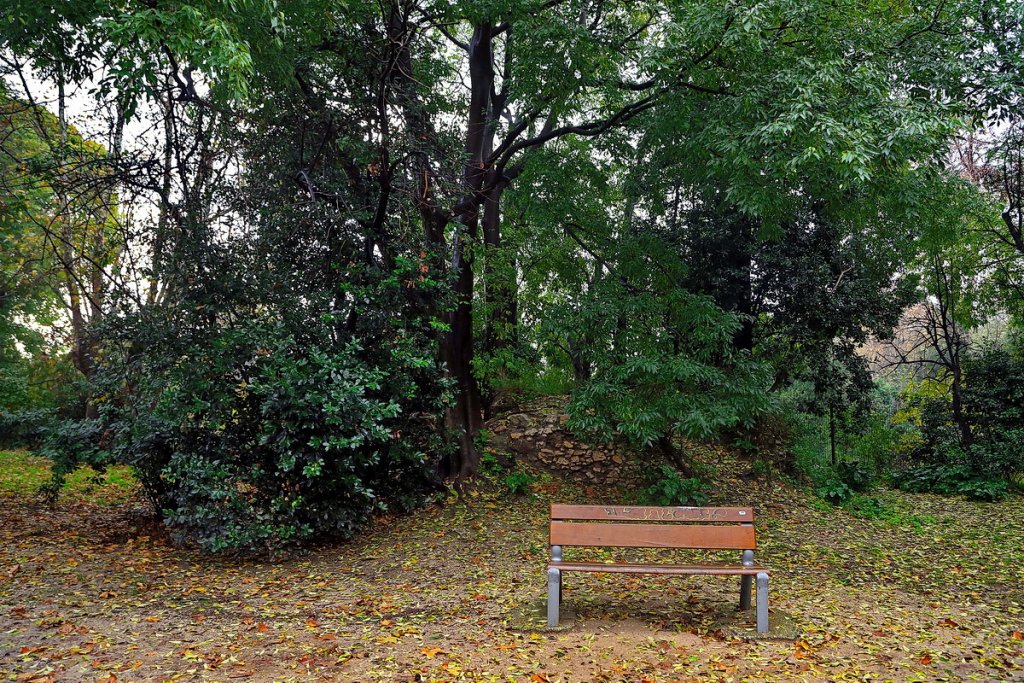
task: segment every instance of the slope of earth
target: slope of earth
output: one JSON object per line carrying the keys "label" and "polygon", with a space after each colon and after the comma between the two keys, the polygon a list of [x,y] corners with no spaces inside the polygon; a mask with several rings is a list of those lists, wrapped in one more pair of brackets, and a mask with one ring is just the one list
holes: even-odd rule
{"label": "slope of earth", "polygon": [[1024,680],[1024,616],[1022,612],[1024,499],[988,504],[892,492],[877,493],[883,513],[867,520],[821,504],[788,485],[737,478],[744,467],[719,453],[713,504],[752,504],[758,509],[759,560],[773,569],[772,607],[793,616],[802,634],[797,640],[744,641],[714,628],[715,615],[736,602],[736,579],[716,577],[571,576],[564,597],[579,615],[570,631],[526,634],[508,629],[508,616],[519,606],[543,596],[548,502],[616,502],[613,494],[546,480],[527,496],[512,497],[483,485],[473,493],[406,517],[382,520],[356,542],[314,549],[281,562],[214,559],[172,545],[142,515],[120,479],[109,476],[70,491],[54,509],[40,504],[30,495],[26,480],[45,477],[46,463],[25,453],[0,454],[0,681],[510,681],[545,682],[610,681]]}

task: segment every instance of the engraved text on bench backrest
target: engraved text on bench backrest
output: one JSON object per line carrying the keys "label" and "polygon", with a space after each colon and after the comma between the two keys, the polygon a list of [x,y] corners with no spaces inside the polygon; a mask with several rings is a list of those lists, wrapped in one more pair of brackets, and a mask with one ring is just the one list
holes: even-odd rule
{"label": "engraved text on bench backrest", "polygon": [[753,509],[745,508],[655,507],[651,506],[580,506],[553,504],[551,508],[550,544],[562,546],[647,547],[656,548],[755,549],[756,543],[753,522]]}

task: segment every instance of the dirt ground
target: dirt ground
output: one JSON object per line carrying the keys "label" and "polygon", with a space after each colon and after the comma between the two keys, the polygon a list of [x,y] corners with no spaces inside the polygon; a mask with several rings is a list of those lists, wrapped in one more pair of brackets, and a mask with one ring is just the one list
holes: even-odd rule
{"label": "dirt ground", "polygon": [[[753,504],[757,509],[758,560],[772,569],[771,605],[776,614],[790,616],[798,629],[794,639],[748,641],[719,626],[721,615],[731,612],[739,591],[735,577],[568,576],[564,599],[578,615],[570,629],[551,633],[518,630],[513,614],[543,597],[548,502],[609,502],[614,493],[577,490],[550,480],[528,496],[512,496],[485,488],[410,516],[382,521],[355,542],[311,549],[281,562],[212,558],[174,545],[143,514],[132,495],[107,495],[104,489],[123,490],[116,481],[81,487],[53,508],[38,503],[24,487],[25,468],[43,466],[28,456],[0,459],[0,681],[525,681],[530,682],[631,681],[1024,681],[1024,501],[1019,496],[995,505],[885,491],[876,493],[884,512],[869,520],[826,505],[787,484],[718,478],[711,504]],[[627,555],[577,550],[575,557],[610,559]]]}

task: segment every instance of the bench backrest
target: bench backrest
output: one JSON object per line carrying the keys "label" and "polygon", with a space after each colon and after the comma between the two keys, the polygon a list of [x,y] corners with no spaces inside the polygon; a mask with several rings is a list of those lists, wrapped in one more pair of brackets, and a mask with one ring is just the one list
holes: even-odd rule
{"label": "bench backrest", "polygon": [[550,541],[551,546],[590,546],[754,550],[756,546],[753,509],[726,507],[713,508],[693,507],[603,506],[582,506],[551,504]]}

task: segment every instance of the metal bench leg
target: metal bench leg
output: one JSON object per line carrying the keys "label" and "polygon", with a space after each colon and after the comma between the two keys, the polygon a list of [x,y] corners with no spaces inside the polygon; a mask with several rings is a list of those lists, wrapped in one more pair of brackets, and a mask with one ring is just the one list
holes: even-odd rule
{"label": "metal bench leg", "polygon": [[558,626],[559,621],[561,584],[561,573],[559,569],[553,567],[548,569],[548,590],[547,613],[547,625],[552,628]]}
{"label": "metal bench leg", "polygon": [[[741,586],[739,610],[749,610],[751,603],[751,594],[753,578],[750,574],[741,576]],[[748,549],[743,551],[742,556],[742,563],[744,567],[752,567],[754,563],[754,554],[753,550]]]}
{"label": "metal bench leg", "polygon": [[768,592],[769,576],[766,572],[757,573],[756,582],[757,595],[756,600],[757,624],[757,633],[761,634],[765,634],[769,631],[768,610]]}
{"label": "metal bench leg", "polygon": [[741,585],[739,605],[739,610],[749,610],[751,605],[751,597],[753,578],[751,575],[743,575],[741,578]]}

